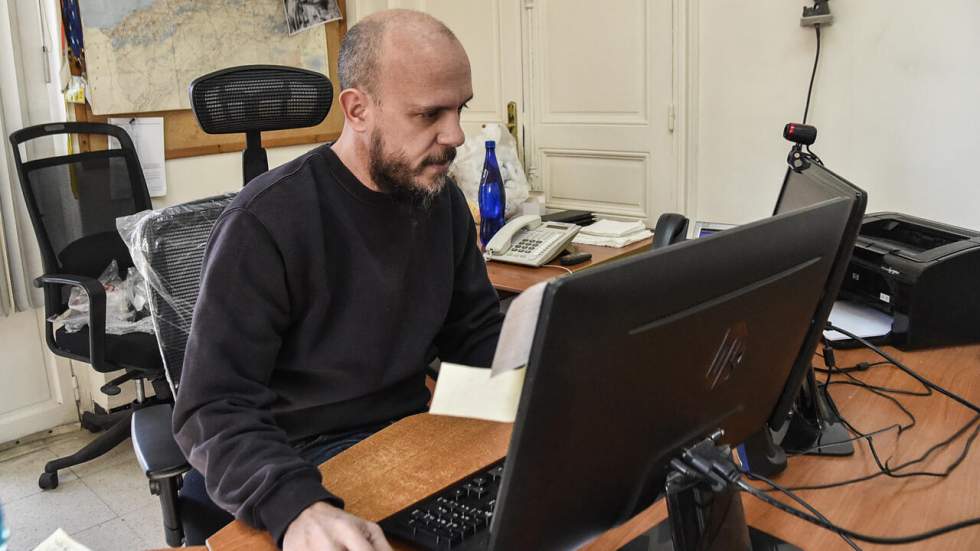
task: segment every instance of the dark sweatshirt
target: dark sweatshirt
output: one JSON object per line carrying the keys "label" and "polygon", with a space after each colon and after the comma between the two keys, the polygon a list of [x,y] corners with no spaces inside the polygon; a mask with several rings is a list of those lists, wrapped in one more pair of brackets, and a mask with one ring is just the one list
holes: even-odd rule
{"label": "dark sweatshirt", "polygon": [[340,433],[387,422],[425,410],[429,397],[423,369],[437,356],[442,360],[480,366],[490,365],[502,322],[497,296],[490,284],[476,240],[474,223],[461,190],[449,183],[426,210],[363,187],[328,146],[322,146],[249,182],[216,223],[206,251],[201,292],[194,314],[173,420],[176,440],[192,465],[204,475],[209,494],[217,504],[248,524],[271,532],[279,542],[289,524],[305,507],[322,500],[343,505],[323,487],[317,467],[301,459],[290,443],[312,435]]}

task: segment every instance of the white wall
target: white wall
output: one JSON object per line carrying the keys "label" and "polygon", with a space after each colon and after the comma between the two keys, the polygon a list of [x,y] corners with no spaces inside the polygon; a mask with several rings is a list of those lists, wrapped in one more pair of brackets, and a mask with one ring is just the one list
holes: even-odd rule
{"label": "white wall", "polygon": [[[153,200],[154,206],[160,208],[218,194],[240,190],[242,186],[242,161],[240,152],[228,153],[176,159],[166,161],[165,165],[168,189],[167,195]],[[271,169],[298,156],[320,144],[310,144],[267,149],[267,155]]]}
{"label": "white wall", "polygon": [[[972,164],[980,152],[980,33],[980,3],[975,0],[945,0],[936,4],[912,0],[836,0],[829,3],[836,21],[822,32],[822,48],[809,119],[820,131],[813,149],[831,169],[869,192],[869,211],[894,210],[980,230],[980,180]],[[784,123],[801,120],[815,47],[814,29],[798,26],[804,0],[710,1],[699,2],[699,105],[697,176],[694,200],[697,218],[721,222],[743,222],[770,214],[784,173],[789,144],[780,137]]]}

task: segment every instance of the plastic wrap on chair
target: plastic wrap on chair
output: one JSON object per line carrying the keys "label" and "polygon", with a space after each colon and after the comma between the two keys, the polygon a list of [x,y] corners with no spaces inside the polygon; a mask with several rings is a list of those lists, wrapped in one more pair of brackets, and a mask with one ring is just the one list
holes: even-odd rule
{"label": "plastic wrap on chair", "polygon": [[136,268],[146,281],[150,312],[171,390],[176,393],[192,318],[200,287],[202,263],[208,239],[216,221],[236,194],[225,194],[158,210],[146,211],[117,219],[117,229],[128,247]]}

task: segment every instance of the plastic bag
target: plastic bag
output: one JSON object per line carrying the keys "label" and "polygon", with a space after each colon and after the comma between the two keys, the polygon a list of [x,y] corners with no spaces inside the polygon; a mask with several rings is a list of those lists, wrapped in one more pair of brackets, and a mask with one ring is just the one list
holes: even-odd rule
{"label": "plastic bag", "polygon": [[[116,335],[138,332],[153,333],[152,321],[148,316],[143,278],[133,267],[129,269],[125,281],[119,276],[117,260],[113,260],[102,273],[98,279],[106,292],[106,333]],[[53,320],[62,323],[66,332],[71,333],[78,332],[89,323],[89,296],[78,287],[72,287],[68,302],[68,310]]]}
{"label": "plastic bag", "polygon": [[464,144],[457,149],[457,154],[449,172],[468,200],[473,205],[477,205],[479,186],[486,154],[485,141],[493,139],[496,143],[496,156],[504,183],[506,198],[505,214],[508,218],[520,212],[520,205],[528,199],[530,190],[525,173],[518,157],[515,139],[498,124],[487,124],[478,135],[468,136]]}
{"label": "plastic bag", "polygon": [[128,248],[137,272],[144,283],[134,287],[133,304],[146,301],[150,314],[146,319],[156,327],[158,340],[168,382],[172,390],[176,393],[185,349],[199,292],[202,267],[211,230],[223,211],[236,197],[231,193],[202,199],[157,210],[149,210],[116,219],[117,230]]}

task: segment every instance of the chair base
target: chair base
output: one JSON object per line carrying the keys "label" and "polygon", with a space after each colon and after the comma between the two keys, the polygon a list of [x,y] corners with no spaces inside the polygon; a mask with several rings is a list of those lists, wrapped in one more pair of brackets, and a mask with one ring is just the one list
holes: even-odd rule
{"label": "chair base", "polygon": [[128,408],[108,413],[102,413],[100,407],[96,405],[98,412],[83,412],[80,421],[81,428],[91,433],[98,433],[110,428],[127,416],[131,416],[131,410]]}
{"label": "chair base", "polygon": [[55,489],[58,485],[58,471],[67,468],[92,460],[105,454],[130,437],[130,421],[132,414],[132,410],[126,410],[102,416],[88,413],[83,414],[83,425],[90,431],[94,428],[106,428],[105,432],[72,455],[52,460],[45,464],[44,471],[39,479],[39,487],[43,490]]}

